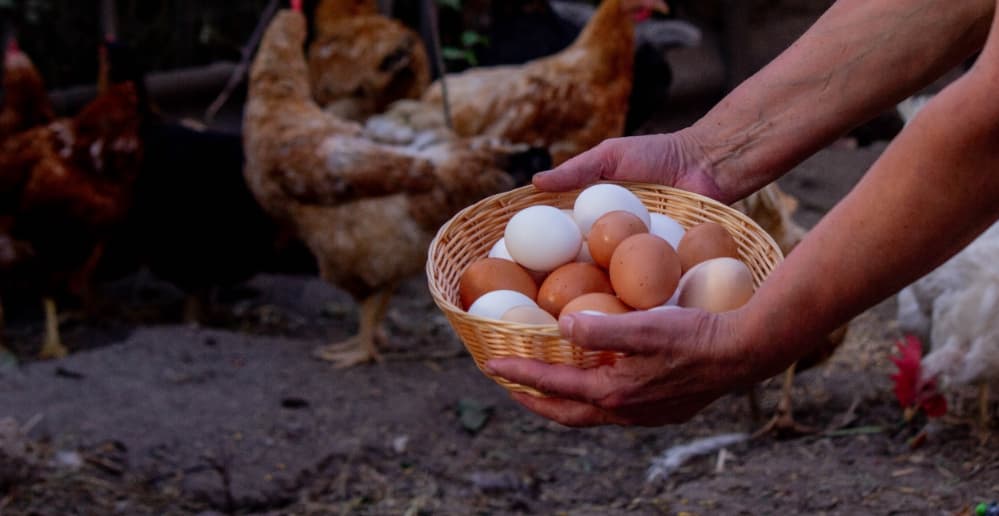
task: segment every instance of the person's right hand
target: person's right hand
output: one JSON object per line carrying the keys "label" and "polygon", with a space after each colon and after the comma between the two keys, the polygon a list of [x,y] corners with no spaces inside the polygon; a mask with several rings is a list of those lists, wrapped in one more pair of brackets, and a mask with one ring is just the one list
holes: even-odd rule
{"label": "person's right hand", "polygon": [[534,186],[543,191],[565,191],[583,187],[602,179],[651,183],[675,187],[710,197],[727,203],[736,200],[730,193],[722,191],[713,177],[713,167],[701,145],[686,130],[674,133],[608,139],[591,149],[568,160],[552,170],[535,175],[533,179]]}

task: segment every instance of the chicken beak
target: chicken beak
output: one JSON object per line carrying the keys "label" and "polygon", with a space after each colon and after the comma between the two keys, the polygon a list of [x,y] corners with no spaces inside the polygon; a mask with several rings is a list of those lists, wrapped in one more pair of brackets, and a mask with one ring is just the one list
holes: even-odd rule
{"label": "chicken beak", "polygon": [[648,3],[648,8],[656,12],[666,15],[670,13],[669,5],[663,0],[650,0]]}
{"label": "chicken beak", "polygon": [[916,415],[917,411],[916,407],[906,407],[903,412],[903,419],[905,423],[910,423]]}

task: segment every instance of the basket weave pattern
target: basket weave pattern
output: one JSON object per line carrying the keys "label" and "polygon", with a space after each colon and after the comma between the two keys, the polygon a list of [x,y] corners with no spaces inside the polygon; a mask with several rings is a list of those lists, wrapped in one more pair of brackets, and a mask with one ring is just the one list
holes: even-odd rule
{"label": "basket weave pattern", "polygon": [[[440,228],[429,249],[427,268],[429,287],[435,303],[443,311],[481,371],[485,362],[492,358],[513,357],[532,358],[555,364],[567,364],[582,368],[589,368],[613,362],[620,354],[580,349],[561,338],[557,326],[533,326],[472,316],[459,307],[459,278],[470,264],[487,256],[491,248],[503,235],[507,221],[524,208],[540,204],[571,209],[580,190],[560,193],[541,192],[530,185],[487,198],[462,210]],[[757,288],[783,258],[777,243],[750,218],[731,208],[711,199],[675,188],[643,183],[615,182],[636,194],[650,211],[665,214],[687,228],[702,222],[710,221],[722,224],[735,239],[742,259],[751,270]],[[534,389],[496,377],[489,377],[509,390],[539,395]]]}

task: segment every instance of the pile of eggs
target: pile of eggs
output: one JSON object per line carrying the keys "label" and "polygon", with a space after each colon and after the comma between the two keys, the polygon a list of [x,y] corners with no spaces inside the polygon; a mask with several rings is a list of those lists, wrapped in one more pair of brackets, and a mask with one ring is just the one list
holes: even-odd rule
{"label": "pile of eggs", "polygon": [[460,277],[459,296],[462,308],[477,316],[535,325],[556,324],[558,317],[573,312],[617,314],[638,310],[654,310],[677,306],[698,308],[718,313],[736,309],[746,303],[753,293],[753,278],[750,270],[739,258],[737,243],[723,226],[712,222],[705,222],[688,229],[666,215],[649,212],[640,199],[624,187],[612,184],[598,184],[585,189],[576,198],[572,210],[563,210],[547,205],[530,206],[518,212],[508,221],[502,238],[495,243],[487,257],[471,264]]}

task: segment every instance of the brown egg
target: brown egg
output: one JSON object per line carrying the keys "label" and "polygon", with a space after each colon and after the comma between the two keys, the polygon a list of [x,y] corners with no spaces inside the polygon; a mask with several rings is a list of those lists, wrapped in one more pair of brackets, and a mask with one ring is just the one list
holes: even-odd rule
{"label": "brown egg", "polygon": [[633,214],[626,211],[612,211],[598,218],[591,227],[590,231],[587,236],[587,243],[589,247],[589,251],[595,263],[606,269],[609,265],[615,248],[625,239],[635,234],[649,232],[643,221]]}
{"label": "brown egg", "polygon": [[677,286],[681,274],[679,258],[667,241],[655,235],[644,233],[629,237],[619,244],[612,257],[609,270],[611,282],[618,297],[629,306],[640,309],[649,309],[663,304],[671,297]]}
{"label": "brown egg", "polygon": [[522,305],[510,309],[501,316],[502,320],[519,323],[533,325],[557,324],[557,320],[553,316],[543,309],[533,306]]}
{"label": "brown egg", "polygon": [[723,257],[728,257],[739,259],[738,246],[736,242],[724,227],[714,222],[705,222],[688,229],[677,247],[683,273],[687,271],[696,265],[708,259]]}
{"label": "brown egg", "polygon": [[682,307],[697,308],[716,313],[724,312],[737,309],[746,303],[754,293],[754,286],[752,273],[744,263],[733,258],[723,257],[704,261],[694,267],[682,277],[679,288],[678,305]]}
{"label": "brown egg", "polygon": [[557,315],[568,302],[581,295],[592,292],[613,293],[610,281],[606,273],[594,264],[584,263],[570,263],[555,269],[545,280],[540,287],[537,298],[539,306],[553,315]]}
{"label": "brown egg", "polygon": [[482,295],[488,292],[498,290],[512,290],[520,292],[532,299],[536,299],[538,291],[537,285],[528,272],[522,267],[514,262],[498,258],[485,258],[470,265],[461,276],[459,282],[459,298],[463,309],[467,310],[472,303]]}
{"label": "brown egg", "polygon": [[585,311],[594,311],[606,314],[619,314],[631,311],[629,307],[623,303],[614,295],[602,293],[588,293],[574,299],[565,305],[559,315],[560,317],[570,313]]}

